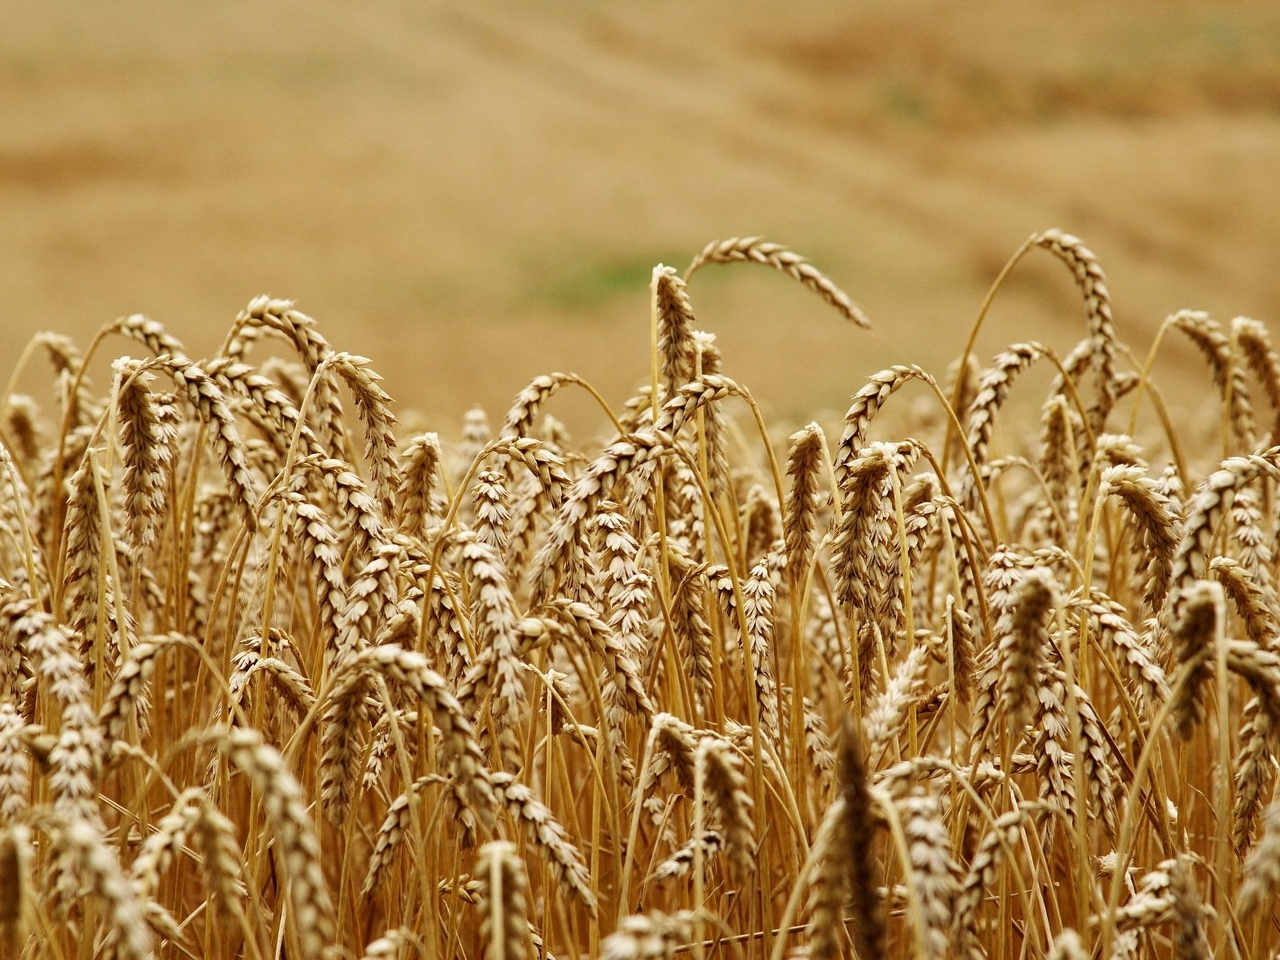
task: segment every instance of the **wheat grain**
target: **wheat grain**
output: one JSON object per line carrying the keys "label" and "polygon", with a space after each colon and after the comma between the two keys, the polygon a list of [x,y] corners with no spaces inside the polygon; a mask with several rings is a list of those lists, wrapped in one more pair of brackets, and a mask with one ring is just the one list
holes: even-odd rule
{"label": "wheat grain", "polygon": [[485,944],[485,960],[525,960],[529,955],[530,931],[527,915],[526,883],[523,866],[513,844],[505,841],[493,841],[481,847],[476,874],[480,885],[478,893],[481,918],[481,936]]}

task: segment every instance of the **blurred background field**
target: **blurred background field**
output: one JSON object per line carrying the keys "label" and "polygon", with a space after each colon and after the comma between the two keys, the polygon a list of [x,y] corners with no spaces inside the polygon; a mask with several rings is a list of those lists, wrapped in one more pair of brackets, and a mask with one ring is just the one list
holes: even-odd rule
{"label": "blurred background field", "polygon": [[[808,255],[868,312],[876,330],[861,332],[787,277],[750,267],[709,267],[689,289],[701,326],[718,334],[726,366],[776,417],[806,421],[822,410],[841,410],[869,374],[891,363],[918,362],[939,374],[959,350],[987,287],[1028,233],[1056,226],[1082,236],[1108,272],[1121,337],[1143,351],[1166,314],[1185,307],[1276,322],[1280,310],[1280,4],[1211,2],[1024,4],[994,0],[776,3],[398,2],[40,4],[8,1],[0,46],[0,354],[11,361],[38,330],[68,332],[83,344],[104,321],[138,311],[164,321],[196,357],[214,352],[236,312],[256,293],[295,298],[336,347],[371,357],[404,416],[447,434],[475,402],[497,417],[530,377],[558,369],[579,372],[617,404],[648,376],[648,275],[658,261],[683,267],[706,241],[759,233]],[[1082,334],[1082,309],[1066,269],[1040,252],[1020,266],[991,315],[979,356],[1016,340],[1041,339],[1065,350]],[[1162,362],[1162,381],[1177,384],[1191,351],[1175,342]],[[553,411],[585,430],[602,422],[568,396]],[[1210,395],[1198,368],[1186,391],[1169,390],[1184,405]],[[116,341],[106,353],[141,349]]]}

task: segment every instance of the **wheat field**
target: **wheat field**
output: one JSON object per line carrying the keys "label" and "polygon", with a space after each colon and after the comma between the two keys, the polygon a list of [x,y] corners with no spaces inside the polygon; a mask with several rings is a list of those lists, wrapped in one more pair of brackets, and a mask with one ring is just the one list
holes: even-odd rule
{"label": "wheat field", "polygon": [[[1065,355],[1028,340],[983,363],[969,349],[946,371],[893,366],[859,382],[842,423],[770,424],[695,319],[696,274],[737,262],[785,272],[855,325],[870,323],[846,292],[799,254],[755,237],[710,244],[683,270],[653,270],[650,381],[613,406],[579,375],[552,372],[520,388],[499,422],[475,410],[455,433],[403,435],[370,360],[334,347],[292,302],[259,297],[234,319],[216,356],[195,361],[160,323],[137,314],[111,322],[86,346],[43,333],[17,361],[0,404],[0,956],[30,958],[609,958],[1274,957],[1280,949],[1280,803],[1274,795],[1280,712],[1280,603],[1277,599],[1280,360],[1264,323],[1184,311],[1168,318],[1149,356],[1134,356],[1115,327],[1104,271],[1077,237],[1049,229],[1021,245],[974,314],[971,345],[1004,279],[1025,257],[1055,256],[1077,281],[1085,336]],[[1222,401],[1210,436],[1176,422],[1148,372],[1161,345],[1180,337],[1197,347]],[[599,407],[600,434],[576,440],[554,416],[556,393],[585,393]],[[96,392],[85,371],[114,355],[108,387]],[[1036,365],[1051,387],[1033,394],[1018,379]]]}

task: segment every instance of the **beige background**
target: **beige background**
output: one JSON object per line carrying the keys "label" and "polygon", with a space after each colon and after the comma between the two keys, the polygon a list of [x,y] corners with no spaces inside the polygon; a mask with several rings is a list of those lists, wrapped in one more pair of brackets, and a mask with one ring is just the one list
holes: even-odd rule
{"label": "beige background", "polygon": [[[863,334],[787,278],[739,265],[700,273],[690,290],[701,325],[718,333],[729,373],[746,384],[775,415],[800,420],[843,406],[868,375],[888,363],[918,361],[938,371],[957,353],[989,282],[1028,233],[1055,225],[1081,235],[1107,268],[1122,334],[1143,350],[1163,316],[1181,307],[1280,319],[1280,5],[1191,3],[833,2],[777,3],[561,2],[185,3],[0,3],[0,349],[5,371],[36,330],[57,329],[85,342],[99,324],[135,310],[160,318],[199,356],[214,351],[236,310],[258,292],[295,298],[337,347],[370,356],[410,420],[449,433],[472,402],[498,416],[530,376],[563,368],[584,374],[617,404],[648,374],[648,273],[659,260],[683,266],[707,240],[761,233],[807,254],[866,309],[877,329]],[[981,353],[1030,337],[1068,348],[1080,334],[1081,310],[1066,272],[1045,253],[1020,267],[992,315]],[[600,422],[569,398],[556,410],[584,431]],[[1175,383],[1189,353],[1177,343],[1164,374]]]}

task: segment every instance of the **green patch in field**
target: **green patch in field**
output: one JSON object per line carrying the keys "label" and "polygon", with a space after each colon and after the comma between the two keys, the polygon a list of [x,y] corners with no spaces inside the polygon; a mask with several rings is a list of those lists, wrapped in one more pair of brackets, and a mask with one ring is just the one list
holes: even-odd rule
{"label": "green patch in field", "polygon": [[660,263],[683,266],[689,257],[682,258],[669,252],[645,255],[633,254],[593,258],[579,254],[536,269],[528,284],[528,299],[561,311],[573,313],[587,313],[622,299],[645,299],[651,282],[653,269]]}

